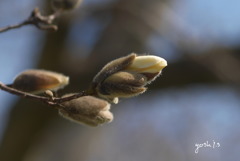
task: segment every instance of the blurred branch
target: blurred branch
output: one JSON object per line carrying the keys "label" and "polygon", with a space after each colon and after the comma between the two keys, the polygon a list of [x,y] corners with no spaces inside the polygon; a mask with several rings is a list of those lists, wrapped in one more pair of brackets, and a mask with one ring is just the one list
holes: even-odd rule
{"label": "blurred branch", "polygon": [[41,101],[47,104],[47,105],[54,106],[56,108],[58,107],[56,106],[61,106],[61,103],[84,96],[85,96],[88,94],[84,91],[80,92],[76,94],[66,97],[62,98],[52,97],[47,97],[35,95],[29,93],[23,92],[13,88],[7,86],[0,82],[0,89],[1,89],[12,94],[17,95],[22,97],[36,100]]}
{"label": "blurred branch", "polygon": [[240,67],[240,59],[237,57],[239,52],[239,49],[235,48],[228,48],[220,47],[216,46],[216,47],[212,49],[205,53],[199,54],[200,55],[187,54],[186,56],[192,60],[200,64],[213,73],[220,81],[238,85],[240,84],[240,77],[239,73]]}
{"label": "blurred branch", "polygon": [[26,25],[33,25],[42,30],[46,30],[55,31],[59,28],[56,25],[52,24],[53,20],[59,15],[59,12],[55,12],[54,14],[46,16],[43,16],[40,12],[38,8],[35,8],[32,12],[30,16],[24,21],[20,23],[15,25],[11,25],[6,27],[0,28],[0,33],[5,32],[12,29],[16,29]]}

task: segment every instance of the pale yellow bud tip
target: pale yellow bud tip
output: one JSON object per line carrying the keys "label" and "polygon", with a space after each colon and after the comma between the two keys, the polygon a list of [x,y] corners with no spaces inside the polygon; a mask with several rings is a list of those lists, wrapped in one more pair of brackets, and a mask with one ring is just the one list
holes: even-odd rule
{"label": "pale yellow bud tip", "polygon": [[144,73],[157,73],[161,71],[161,70],[167,66],[167,61],[164,59],[160,57],[151,55],[145,55],[143,56],[137,56],[132,63],[127,69],[127,70],[139,72]]}

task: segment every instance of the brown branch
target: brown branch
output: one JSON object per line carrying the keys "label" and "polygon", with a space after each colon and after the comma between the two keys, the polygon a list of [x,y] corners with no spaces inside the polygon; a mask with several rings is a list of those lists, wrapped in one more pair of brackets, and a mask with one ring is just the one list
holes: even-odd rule
{"label": "brown branch", "polygon": [[61,98],[54,98],[54,102],[57,102],[55,103],[60,104],[64,102],[79,98],[80,97],[90,95],[89,93],[85,91],[81,91],[81,92],[74,94],[73,95]]}
{"label": "brown branch", "polygon": [[13,29],[16,29],[28,24],[30,24],[26,21],[23,22],[19,24],[13,25],[12,25],[2,28],[0,28],[0,33],[3,32]]}
{"label": "brown branch", "polygon": [[61,103],[84,96],[89,95],[87,92],[83,91],[70,96],[64,97],[63,98],[57,97],[48,97],[40,96],[25,92],[21,91],[18,90],[10,87],[6,85],[1,82],[0,83],[0,89],[1,89],[7,92],[21,97],[35,100],[40,101],[56,108],[58,108],[62,106]]}
{"label": "brown branch", "polygon": [[42,30],[46,30],[55,31],[58,29],[58,26],[53,24],[53,22],[55,19],[57,17],[61,14],[58,12],[53,13],[52,15],[44,16],[41,14],[38,8],[35,8],[31,13],[31,14],[28,19],[24,21],[21,23],[14,25],[7,26],[2,28],[0,28],[0,33],[3,32],[5,32],[12,29],[16,29],[26,25],[33,25]]}

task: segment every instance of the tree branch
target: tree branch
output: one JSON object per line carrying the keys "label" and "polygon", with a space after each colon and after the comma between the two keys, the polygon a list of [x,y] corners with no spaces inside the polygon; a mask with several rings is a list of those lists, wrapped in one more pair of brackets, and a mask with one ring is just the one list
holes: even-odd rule
{"label": "tree branch", "polygon": [[31,13],[31,14],[27,20],[26,20],[21,23],[14,25],[7,26],[2,28],[0,28],[0,33],[5,32],[12,29],[16,29],[26,25],[33,25],[42,30],[46,30],[55,31],[58,29],[58,26],[53,24],[54,19],[60,15],[59,11],[47,16],[43,16],[40,12],[38,8],[35,8]]}
{"label": "tree branch", "polygon": [[30,24],[26,22],[28,21],[25,21],[19,24],[13,25],[11,25],[6,27],[0,28],[0,33],[3,32],[13,29],[16,29],[28,24]]}
{"label": "tree branch", "polygon": [[61,103],[84,96],[89,95],[87,92],[83,91],[80,92],[72,95],[70,96],[65,97],[61,98],[57,97],[48,97],[40,96],[36,95],[21,91],[18,90],[10,87],[6,85],[1,82],[0,83],[0,89],[1,89],[7,92],[21,97],[35,100],[40,101],[47,104],[48,105],[56,107],[54,108],[59,108],[61,105],[62,107]]}

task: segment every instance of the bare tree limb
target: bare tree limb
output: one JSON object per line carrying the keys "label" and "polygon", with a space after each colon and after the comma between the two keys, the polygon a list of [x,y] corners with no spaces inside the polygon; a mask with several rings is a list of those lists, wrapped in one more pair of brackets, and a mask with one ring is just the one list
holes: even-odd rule
{"label": "bare tree limb", "polygon": [[26,21],[23,21],[23,22],[15,25],[11,25],[6,27],[0,28],[0,32],[5,32],[12,29],[16,29],[21,27],[25,25],[26,25],[30,24]]}
{"label": "bare tree limb", "polygon": [[60,15],[59,11],[47,16],[43,16],[40,12],[38,8],[35,8],[31,13],[31,14],[28,19],[18,24],[14,25],[7,26],[2,28],[0,28],[0,33],[5,32],[12,29],[16,29],[22,27],[26,25],[33,25],[42,30],[46,30],[55,31],[58,29],[58,26],[53,24],[54,19]]}
{"label": "bare tree limb", "polygon": [[70,96],[60,98],[58,97],[48,97],[40,96],[25,92],[21,91],[18,90],[10,87],[6,85],[1,82],[0,83],[0,89],[1,89],[12,94],[23,97],[23,98],[27,98],[35,100],[40,101],[47,104],[47,105],[54,106],[56,108],[62,106],[61,103],[84,96],[89,95],[87,92],[83,91],[80,92],[72,95]]}

